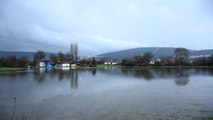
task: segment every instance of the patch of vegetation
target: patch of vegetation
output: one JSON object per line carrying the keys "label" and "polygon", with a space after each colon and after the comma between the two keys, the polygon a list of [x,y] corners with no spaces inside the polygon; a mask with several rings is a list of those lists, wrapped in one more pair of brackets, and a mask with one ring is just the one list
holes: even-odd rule
{"label": "patch of vegetation", "polygon": [[16,68],[4,67],[0,67],[0,71],[13,71],[22,70],[26,68]]}

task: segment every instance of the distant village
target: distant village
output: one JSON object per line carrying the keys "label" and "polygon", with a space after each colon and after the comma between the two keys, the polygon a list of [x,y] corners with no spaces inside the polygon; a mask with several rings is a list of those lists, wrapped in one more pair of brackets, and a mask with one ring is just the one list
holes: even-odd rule
{"label": "distant village", "polygon": [[149,52],[145,52],[144,54],[130,57],[122,59],[113,59],[105,57],[97,56],[99,57],[89,57],[79,58],[78,55],[78,44],[76,43],[71,43],[70,48],[70,52],[68,53],[59,52],[56,54],[52,54],[47,57],[44,51],[37,51],[34,55],[34,59],[30,60],[25,56],[19,57],[21,58],[17,58],[14,56],[9,56],[5,58],[0,58],[0,68],[4,67],[15,68],[29,68],[35,67],[43,68],[45,67],[52,68],[69,67],[67,68],[74,67],[86,67],[113,66],[117,65],[124,66],[213,66],[213,55],[199,55],[189,56],[189,52],[190,51],[185,48],[176,48],[174,52],[174,56],[160,57],[162,58],[155,57],[153,53]]}
{"label": "distant village", "polygon": [[149,65],[154,66],[176,66],[180,65],[189,66],[212,66],[213,64],[213,55],[199,55],[189,56],[189,52],[187,49],[183,48],[178,48],[173,52],[175,52],[175,56],[171,56],[159,58],[155,57],[152,53],[148,52],[144,53],[143,55],[139,55],[127,58],[120,60],[116,59],[112,59],[104,57],[91,57],[80,59],[77,56],[77,48],[78,48],[77,44],[71,44],[71,52],[70,56],[69,54],[58,53],[58,55],[54,56],[50,56],[50,60],[40,60],[38,66],[41,67],[74,67],[78,66],[83,67],[95,67],[98,65],[108,65],[112,66],[116,65],[127,66],[145,66]]}

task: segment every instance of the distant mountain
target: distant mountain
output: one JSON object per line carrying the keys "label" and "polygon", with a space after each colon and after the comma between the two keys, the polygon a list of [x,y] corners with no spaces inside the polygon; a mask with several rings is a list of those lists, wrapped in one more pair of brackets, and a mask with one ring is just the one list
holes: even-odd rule
{"label": "distant mountain", "polygon": [[[15,51],[0,51],[0,58],[10,56],[17,56],[15,57],[20,58],[22,56],[27,56],[29,60],[33,60],[34,56],[34,54],[37,52],[29,52]],[[48,57],[52,54],[54,53],[50,53],[46,52],[45,51],[46,57]]]}
{"label": "distant mountain", "polygon": [[[113,52],[106,53],[98,55],[96,56],[100,58],[103,57],[104,57],[112,59],[116,59],[120,60],[125,58],[129,58],[137,55],[142,55],[146,52],[150,52],[153,53],[156,58],[166,57],[170,56],[174,56],[174,50],[177,48],[171,47],[145,47],[141,48],[136,48],[124,50]],[[208,55],[212,55],[213,53],[213,49],[209,50],[190,50],[190,56],[195,56]]]}

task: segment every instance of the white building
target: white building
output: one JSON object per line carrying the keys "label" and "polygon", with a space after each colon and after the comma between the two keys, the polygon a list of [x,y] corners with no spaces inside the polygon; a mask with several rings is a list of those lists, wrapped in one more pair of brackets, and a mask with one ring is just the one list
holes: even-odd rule
{"label": "white building", "polygon": [[39,61],[39,67],[45,67],[46,65],[46,63],[41,61],[40,63]]}
{"label": "white building", "polygon": [[70,63],[62,63],[62,67],[70,67]]}

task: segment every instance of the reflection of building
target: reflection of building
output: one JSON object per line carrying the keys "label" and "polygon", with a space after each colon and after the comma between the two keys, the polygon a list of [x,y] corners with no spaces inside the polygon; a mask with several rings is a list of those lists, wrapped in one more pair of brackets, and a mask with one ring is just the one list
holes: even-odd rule
{"label": "reflection of building", "polygon": [[70,67],[62,67],[61,69],[65,71],[68,70],[70,70]]}

